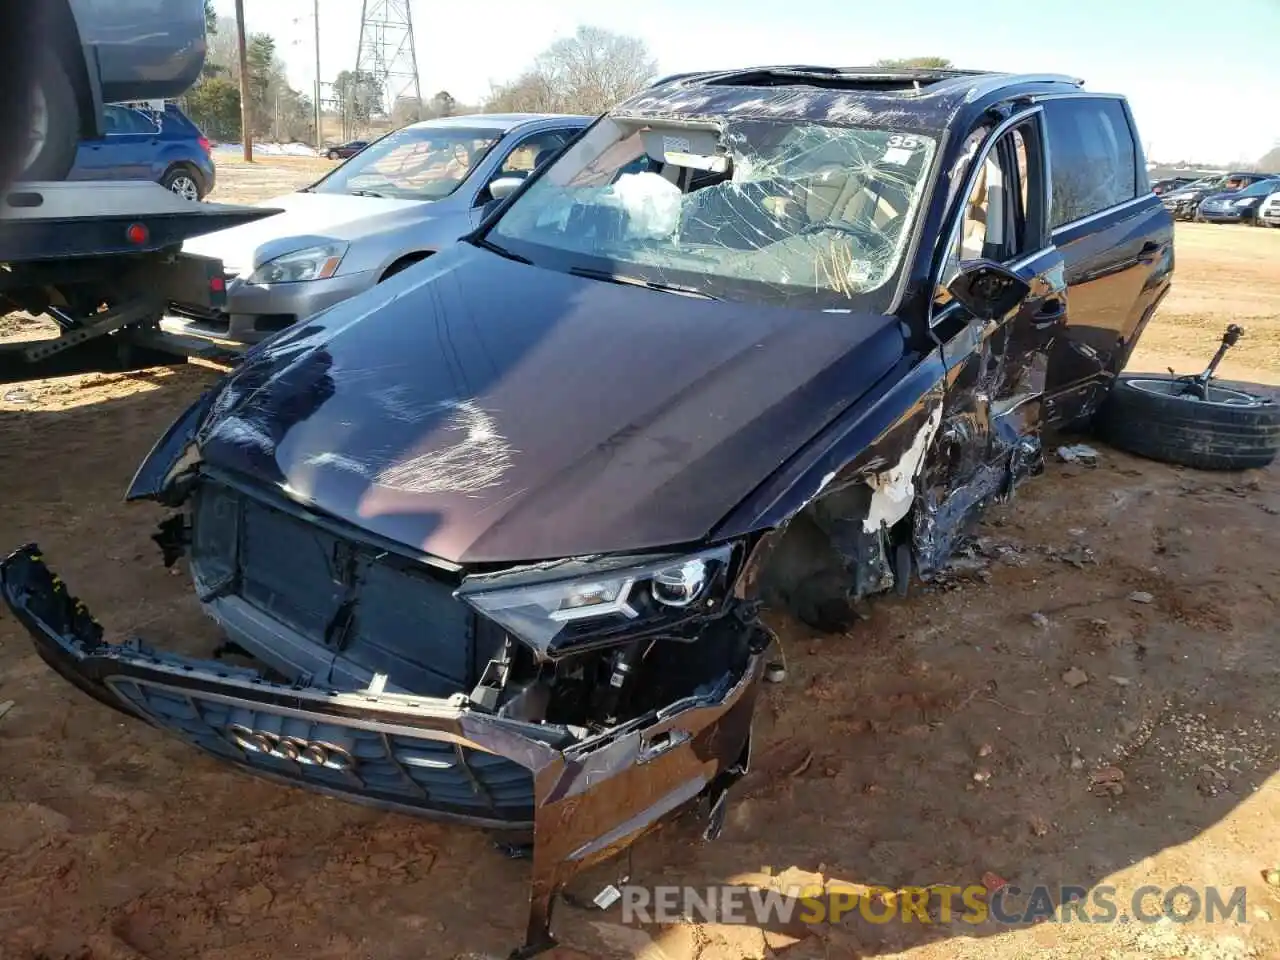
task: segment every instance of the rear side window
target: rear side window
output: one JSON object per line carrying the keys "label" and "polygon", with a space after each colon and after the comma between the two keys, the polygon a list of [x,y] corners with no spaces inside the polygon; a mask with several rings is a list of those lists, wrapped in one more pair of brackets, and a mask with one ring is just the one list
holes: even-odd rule
{"label": "rear side window", "polygon": [[155,134],[159,126],[154,119],[140,111],[125,107],[113,105],[106,105],[103,111],[105,132],[109,135],[150,134]]}
{"label": "rear side window", "polygon": [[1126,112],[1120,100],[1073,98],[1046,101],[1044,111],[1049,145],[1052,186],[1051,225],[1055,227],[1083,218],[1132,199],[1136,196],[1136,149]]}
{"label": "rear side window", "polygon": [[164,115],[165,126],[170,132],[182,134],[199,135],[198,127],[185,115],[176,110],[170,109]]}

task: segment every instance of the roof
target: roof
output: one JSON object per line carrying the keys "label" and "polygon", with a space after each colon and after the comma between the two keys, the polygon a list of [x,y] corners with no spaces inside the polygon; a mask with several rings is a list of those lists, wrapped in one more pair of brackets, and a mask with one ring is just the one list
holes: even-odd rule
{"label": "roof", "polygon": [[667,77],[619,105],[614,112],[625,116],[660,117],[768,119],[789,118],[844,125],[891,125],[897,128],[933,132],[945,129],[960,109],[1010,88],[1025,88],[1028,93],[1078,89],[1082,81],[1062,75],[1027,75],[985,71],[784,65],[683,74]]}
{"label": "roof", "polygon": [[543,114],[527,113],[511,114],[495,113],[493,114],[476,114],[435,118],[412,124],[411,128],[472,127],[481,127],[489,129],[498,129],[506,132],[528,123],[543,120],[567,120],[580,121],[584,124],[591,121],[589,117],[564,114]]}

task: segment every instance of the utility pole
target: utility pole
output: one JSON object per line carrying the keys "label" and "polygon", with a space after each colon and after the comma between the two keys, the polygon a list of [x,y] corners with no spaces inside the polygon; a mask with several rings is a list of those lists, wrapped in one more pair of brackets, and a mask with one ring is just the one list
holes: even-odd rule
{"label": "utility pole", "polygon": [[241,107],[243,158],[246,162],[253,162],[251,123],[250,118],[251,113],[249,91],[250,91],[243,0],[235,0],[235,12],[237,28],[238,57],[240,74],[239,82]]}
{"label": "utility pole", "polygon": [[315,145],[318,152],[322,149],[322,143],[321,120],[322,116],[321,103],[320,29],[319,8],[319,0],[313,0],[314,12],[315,56],[315,82],[314,103],[315,125]]}

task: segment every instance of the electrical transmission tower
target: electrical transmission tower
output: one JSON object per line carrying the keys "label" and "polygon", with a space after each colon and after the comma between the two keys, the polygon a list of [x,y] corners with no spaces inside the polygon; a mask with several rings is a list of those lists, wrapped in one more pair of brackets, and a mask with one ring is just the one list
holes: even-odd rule
{"label": "electrical transmission tower", "polygon": [[410,0],[363,0],[363,4],[356,72],[358,77],[371,77],[380,84],[386,112],[390,113],[398,100],[410,97],[418,104],[422,102],[410,5]]}

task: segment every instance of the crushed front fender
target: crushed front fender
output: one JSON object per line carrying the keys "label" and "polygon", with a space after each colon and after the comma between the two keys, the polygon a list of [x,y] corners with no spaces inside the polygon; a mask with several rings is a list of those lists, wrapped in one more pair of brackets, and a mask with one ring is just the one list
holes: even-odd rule
{"label": "crushed front fender", "polygon": [[[445,700],[365,691],[353,693],[272,682],[257,671],[153,650],[140,642],[108,643],[103,628],[46,564],[37,546],[27,545],[0,562],[0,594],[30,634],[39,655],[64,678],[102,703],[141,719],[253,774],[334,796],[489,829],[534,830],[532,884],[524,944],[512,955],[530,957],[554,945],[549,925],[557,892],[579,871],[618,852],[669,815],[698,801],[720,814],[725,789],[744,772],[751,720],[768,635],[755,637],[745,667],[708,690],[586,739],[563,725],[528,723],[480,711],[462,694]],[[761,630],[748,619],[742,629]]]}

